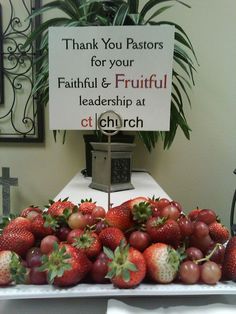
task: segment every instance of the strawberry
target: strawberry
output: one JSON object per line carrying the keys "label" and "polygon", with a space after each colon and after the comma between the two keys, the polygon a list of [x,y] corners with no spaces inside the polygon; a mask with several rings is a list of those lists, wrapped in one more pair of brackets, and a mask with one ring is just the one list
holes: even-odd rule
{"label": "strawberry", "polygon": [[142,202],[148,202],[148,198],[144,197],[136,197],[136,198],[128,200],[128,201],[123,202],[120,206],[124,207],[132,211],[132,210],[135,204],[136,205],[137,205]]}
{"label": "strawberry", "polygon": [[105,246],[111,249],[111,250],[115,250],[117,246],[119,246],[122,240],[126,243],[126,239],[124,234],[119,228],[113,227],[108,227],[104,229],[99,233],[99,238],[101,241],[103,246]]}
{"label": "strawberry", "polygon": [[118,248],[113,252],[109,248],[104,247],[104,253],[108,256],[109,260],[108,265],[108,272],[105,278],[110,278],[111,282],[118,288],[133,288],[139,285],[145,277],[146,273],[146,263],[143,256],[141,252],[127,245],[123,241]]}
{"label": "strawberry", "polygon": [[151,207],[152,211],[152,216],[156,216],[154,217],[160,216],[160,212],[159,203],[158,205],[159,198],[155,198],[155,196],[152,196],[154,197],[148,199],[148,201]]}
{"label": "strawberry", "polygon": [[68,202],[68,198],[67,198],[63,200],[60,199],[56,201],[55,202],[51,200],[49,201],[50,205],[47,210],[47,214],[53,217],[63,216],[65,210],[67,209],[69,213],[73,213],[72,212],[76,207],[76,205],[69,201]]}
{"label": "strawberry", "polygon": [[85,231],[83,232],[82,232],[80,236],[76,237],[73,238],[73,241],[72,246],[76,247],[78,250],[86,254],[88,258],[93,258],[97,256],[98,256],[102,249],[102,245],[100,240],[98,236],[95,232]]}
{"label": "strawberry", "polygon": [[177,251],[170,246],[166,244],[162,243],[155,243],[148,247],[143,253],[144,258],[146,262],[147,268],[147,272],[149,276],[154,282],[161,283],[170,283],[176,278],[178,270],[180,263],[180,257]]}
{"label": "strawberry", "polygon": [[129,229],[133,226],[132,216],[131,212],[128,208],[121,206],[115,206],[117,207],[110,208],[106,214],[105,216],[105,220],[109,226],[118,228],[123,231],[125,231]]}
{"label": "strawberry", "polygon": [[153,212],[149,202],[145,201],[141,202],[134,204],[131,210],[131,213],[132,211],[134,221],[140,224],[146,223],[146,222],[150,216],[151,217]]}
{"label": "strawberry", "polygon": [[19,229],[23,229],[26,230],[31,231],[31,221],[29,219],[22,217],[18,217],[14,219],[10,221],[10,222],[3,230],[4,234],[5,232],[9,232],[10,230],[14,230],[15,228]]}
{"label": "strawberry", "polygon": [[38,214],[42,213],[42,210],[37,206],[31,205],[31,206],[24,208],[21,212],[20,216],[26,218],[30,219],[31,220]]}
{"label": "strawberry", "polygon": [[232,248],[236,248],[236,236],[234,236],[230,238],[227,244],[225,252],[227,255],[228,250],[229,251],[229,253]]}
{"label": "strawberry", "polygon": [[181,237],[181,232],[178,224],[175,220],[169,219],[165,217],[161,218],[157,217],[153,217],[149,218],[146,224],[146,231],[150,236],[153,242],[162,242],[173,246],[176,247],[179,245]]}
{"label": "strawberry", "polygon": [[92,214],[93,210],[96,206],[96,202],[92,202],[92,199],[84,199],[86,200],[81,200],[81,204],[79,206],[79,211],[83,213],[84,214]]}
{"label": "strawberry", "polygon": [[61,243],[59,245],[55,242],[53,250],[49,255],[42,255],[42,266],[38,267],[40,271],[46,271],[48,283],[58,286],[70,286],[75,285],[81,281],[85,277],[89,271],[92,265],[91,261],[87,257],[84,253],[78,251],[76,248],[69,244]]}
{"label": "strawberry", "polygon": [[222,269],[223,277],[228,280],[232,280],[235,281],[236,279],[236,236],[233,236],[228,242],[225,251],[224,260],[222,265]]}
{"label": "strawberry", "polygon": [[31,230],[34,235],[37,239],[40,239],[48,235],[50,235],[54,233],[53,229],[50,227],[46,227],[45,225],[45,221],[43,215],[39,214],[32,220],[31,225]]}
{"label": "strawberry", "polygon": [[0,252],[0,286],[6,286],[12,283],[16,283],[17,284],[21,283],[25,283],[26,269],[22,264],[19,255],[9,250],[3,250],[1,251]]}
{"label": "strawberry", "polygon": [[200,214],[201,209],[197,208],[192,210],[188,213],[188,218],[192,221],[196,221],[198,217],[199,212]]}
{"label": "strawberry", "polygon": [[209,225],[209,233],[211,237],[215,242],[223,244],[227,242],[230,236],[230,233],[227,227],[226,227],[220,223],[216,221]]}
{"label": "strawberry", "polygon": [[24,257],[29,248],[31,248],[34,244],[35,240],[34,236],[30,231],[23,229],[16,228],[8,231],[4,231],[4,232],[0,237],[0,251],[3,250],[8,250],[12,251],[16,253],[22,257]]}

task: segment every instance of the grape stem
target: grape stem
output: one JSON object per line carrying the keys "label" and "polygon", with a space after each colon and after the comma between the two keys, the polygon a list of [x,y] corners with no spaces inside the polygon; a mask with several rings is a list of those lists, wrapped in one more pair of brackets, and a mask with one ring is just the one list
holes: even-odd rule
{"label": "grape stem", "polygon": [[216,251],[220,246],[221,245],[220,243],[216,243],[215,247],[214,248],[210,253],[211,254],[206,255],[205,257],[194,261],[197,265],[198,264],[205,261],[209,261],[210,259]]}

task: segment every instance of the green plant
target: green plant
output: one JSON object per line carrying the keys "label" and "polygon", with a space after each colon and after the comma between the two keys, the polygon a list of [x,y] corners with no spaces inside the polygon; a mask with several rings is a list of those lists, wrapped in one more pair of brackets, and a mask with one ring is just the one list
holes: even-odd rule
{"label": "green plant", "polygon": [[[184,106],[186,102],[191,106],[189,91],[194,84],[193,72],[196,71],[194,64],[198,62],[192,45],[188,36],[181,26],[173,22],[159,19],[163,12],[170,9],[174,3],[190,8],[190,6],[184,2],[179,0],[149,0],[140,8],[139,0],[57,0],[44,5],[30,16],[32,18],[38,15],[43,15],[46,11],[53,10],[54,14],[58,13],[58,17],[49,18],[40,25],[31,35],[25,44],[25,47],[33,42],[41,36],[41,43],[40,47],[41,53],[37,61],[38,66],[38,70],[34,87],[34,92],[39,97],[41,105],[46,105],[48,101],[49,88],[48,85],[48,33],[47,31],[50,26],[88,26],[131,25],[161,25],[166,24],[175,26],[175,36],[174,59],[171,106],[170,131],[142,131],[138,133],[146,147],[150,151],[154,148],[159,138],[163,140],[164,149],[169,148],[174,140],[178,127],[181,128],[186,138],[190,139],[190,128],[185,117]],[[57,131],[54,131],[55,136]]]}

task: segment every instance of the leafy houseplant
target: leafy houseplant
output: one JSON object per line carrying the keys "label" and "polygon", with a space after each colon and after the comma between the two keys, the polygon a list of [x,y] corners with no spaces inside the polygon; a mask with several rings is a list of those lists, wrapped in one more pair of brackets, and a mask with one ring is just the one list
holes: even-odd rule
{"label": "leafy houseplant", "polygon": [[[51,26],[62,26],[66,27],[75,26],[81,27],[86,26],[147,25],[161,25],[166,24],[175,26],[174,66],[173,71],[171,102],[170,131],[140,131],[138,133],[147,149],[150,151],[154,148],[159,138],[163,140],[164,149],[169,148],[174,139],[179,126],[188,140],[190,137],[190,130],[185,116],[184,107],[186,101],[191,106],[189,91],[194,84],[193,73],[195,70],[194,64],[198,62],[191,42],[183,28],[174,22],[162,20],[161,17],[163,12],[170,9],[175,4],[181,5],[190,8],[185,2],[178,0],[147,0],[145,4],[141,7],[138,0],[60,0],[49,2],[33,13],[31,19],[37,15],[43,15],[46,11],[53,10],[53,17],[46,20],[33,32],[25,44],[25,47],[32,43],[41,36],[40,57],[37,61],[39,70],[37,74],[35,83],[34,90],[42,105],[47,105],[49,95],[48,78],[49,71],[48,60],[48,28]],[[56,16],[59,11],[61,13]],[[57,131],[54,131],[55,136]]]}

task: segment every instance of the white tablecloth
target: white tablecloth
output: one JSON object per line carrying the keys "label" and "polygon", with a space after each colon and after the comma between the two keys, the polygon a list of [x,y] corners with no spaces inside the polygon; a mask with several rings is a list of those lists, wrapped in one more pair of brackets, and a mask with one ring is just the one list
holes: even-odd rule
{"label": "white tablecloth", "polygon": [[[155,194],[155,197],[161,197],[170,198],[167,194],[155,180],[146,172],[137,172],[132,172],[131,178],[131,182],[134,187],[134,189],[119,191],[111,193],[111,201],[114,205],[118,205],[127,200],[135,197],[142,196],[151,197]],[[108,193],[90,188],[88,187],[91,182],[91,177],[84,177],[79,171],[70,181],[60,192],[55,198],[55,200],[59,199],[59,198],[63,199],[69,196],[69,200],[75,203],[79,203],[83,199],[88,198],[92,198],[93,201],[97,201],[97,204],[106,208],[107,208],[108,200],[107,194]]]}

